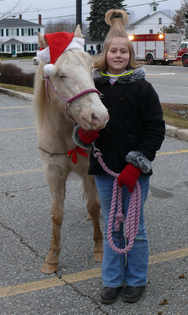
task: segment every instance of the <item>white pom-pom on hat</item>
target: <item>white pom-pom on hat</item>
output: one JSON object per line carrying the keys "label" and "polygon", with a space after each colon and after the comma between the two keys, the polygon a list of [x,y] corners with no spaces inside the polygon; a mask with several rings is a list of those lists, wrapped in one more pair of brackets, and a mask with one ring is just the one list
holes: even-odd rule
{"label": "white pom-pom on hat", "polygon": [[47,77],[51,76],[51,75],[55,74],[55,66],[52,64],[46,64],[45,66],[44,64],[43,73],[44,71],[44,76]]}

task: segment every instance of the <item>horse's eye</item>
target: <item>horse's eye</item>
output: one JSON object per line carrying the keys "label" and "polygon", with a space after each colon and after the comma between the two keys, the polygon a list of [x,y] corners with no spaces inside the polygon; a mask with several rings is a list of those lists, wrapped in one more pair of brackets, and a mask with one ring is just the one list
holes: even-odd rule
{"label": "horse's eye", "polygon": [[67,77],[63,74],[59,74],[59,78],[63,79]]}

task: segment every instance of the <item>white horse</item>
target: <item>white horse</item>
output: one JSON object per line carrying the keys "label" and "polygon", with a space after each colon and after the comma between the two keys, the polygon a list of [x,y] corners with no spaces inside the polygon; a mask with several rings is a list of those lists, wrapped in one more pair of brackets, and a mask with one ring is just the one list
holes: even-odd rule
{"label": "white horse", "polygon": [[[41,157],[44,163],[47,178],[52,197],[52,233],[50,249],[41,270],[42,272],[50,274],[58,270],[58,263],[60,251],[60,244],[61,226],[63,221],[65,190],[65,184],[70,172],[75,172],[82,177],[84,189],[87,200],[87,208],[93,224],[94,230],[94,254],[96,261],[101,261],[102,257],[102,235],[99,222],[100,208],[93,176],[88,176],[88,159],[85,152],[74,144],[72,137],[72,133],[75,122],[85,129],[100,129],[104,127],[108,120],[108,113],[101,101],[98,92],[95,88],[92,76],[92,61],[91,56],[80,49],[71,49],[62,53],[55,63],[53,68],[53,72],[46,78],[44,78],[44,63],[40,63],[35,76],[34,95],[34,104],[36,109],[38,137],[39,146]],[[74,37],[83,37],[78,26],[74,33]],[[40,43],[43,47],[47,47],[44,37],[40,35]],[[72,158],[77,159],[77,163],[73,163]]]}

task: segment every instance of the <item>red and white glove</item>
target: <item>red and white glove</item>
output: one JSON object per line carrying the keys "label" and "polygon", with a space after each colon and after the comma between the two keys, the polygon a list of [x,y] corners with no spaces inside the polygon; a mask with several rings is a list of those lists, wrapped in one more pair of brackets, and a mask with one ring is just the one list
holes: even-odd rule
{"label": "red and white glove", "polygon": [[90,144],[96,140],[99,136],[99,132],[96,130],[85,130],[80,127],[78,130],[78,135],[80,140],[85,144]]}
{"label": "red and white glove", "polygon": [[125,184],[129,192],[133,192],[134,188],[139,177],[141,173],[140,169],[138,168],[137,168],[131,164],[127,164],[118,177],[118,183],[121,188]]}

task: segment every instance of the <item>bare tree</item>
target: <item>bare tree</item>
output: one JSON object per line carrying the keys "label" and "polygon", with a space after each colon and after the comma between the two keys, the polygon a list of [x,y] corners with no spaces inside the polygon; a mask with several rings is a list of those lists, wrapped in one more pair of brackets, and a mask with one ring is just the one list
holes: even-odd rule
{"label": "bare tree", "polygon": [[45,26],[45,33],[49,33],[65,31],[68,32],[73,32],[75,28],[75,24],[65,21],[61,21],[57,22],[54,22],[56,23],[50,22]]}
{"label": "bare tree", "polygon": [[180,31],[185,28],[185,22],[186,24],[185,17],[185,12],[188,12],[188,2],[185,0],[184,0],[182,4],[180,9],[175,11],[177,12],[176,13],[173,19],[174,19],[175,26],[176,26],[179,31]]}
{"label": "bare tree", "polygon": [[[73,23],[65,21],[61,21],[57,22],[49,22],[45,27],[45,33],[61,32],[62,31],[69,32],[73,32],[75,29],[76,25]],[[86,36],[88,28],[87,24],[82,24],[82,32],[84,36]]]}

